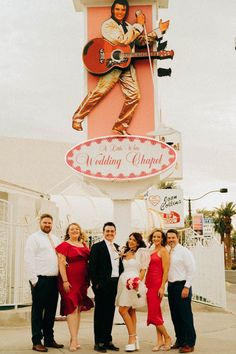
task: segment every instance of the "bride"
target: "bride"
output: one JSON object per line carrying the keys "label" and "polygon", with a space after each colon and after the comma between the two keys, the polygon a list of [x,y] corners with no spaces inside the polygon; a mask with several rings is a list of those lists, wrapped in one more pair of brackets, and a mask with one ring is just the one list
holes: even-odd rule
{"label": "bride", "polygon": [[125,351],[130,352],[140,349],[136,329],[136,308],[146,306],[146,287],[143,281],[150,259],[150,255],[143,240],[142,235],[139,233],[135,232],[130,234],[123,253],[122,254],[124,270],[119,279],[116,300],[116,306],[119,306],[119,312],[125,323],[129,336],[128,344],[125,347]]}

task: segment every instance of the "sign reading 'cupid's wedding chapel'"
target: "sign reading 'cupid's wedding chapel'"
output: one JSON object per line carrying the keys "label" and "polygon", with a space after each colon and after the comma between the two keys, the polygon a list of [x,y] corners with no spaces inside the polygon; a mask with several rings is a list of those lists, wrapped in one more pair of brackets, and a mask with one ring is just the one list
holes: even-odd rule
{"label": "sign reading 'cupid's wedding chapel'", "polygon": [[175,165],[176,161],[176,153],[174,149],[167,144],[151,138],[136,136],[107,136],[86,141],[73,147],[66,155],[66,163],[73,169],[85,176],[106,180],[130,180],[146,178],[163,173]]}

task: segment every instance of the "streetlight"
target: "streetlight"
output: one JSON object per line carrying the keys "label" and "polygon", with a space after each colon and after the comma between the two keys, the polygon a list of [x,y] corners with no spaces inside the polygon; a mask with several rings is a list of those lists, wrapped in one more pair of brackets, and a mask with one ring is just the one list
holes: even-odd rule
{"label": "streetlight", "polygon": [[222,188],[218,190],[213,190],[208,192],[197,198],[190,198],[186,199],[184,198],[185,201],[188,201],[188,210],[189,224],[191,228],[192,226],[192,215],[191,202],[194,201],[198,200],[202,198],[211,193],[219,192],[220,193],[227,193],[228,191],[228,189],[226,188]]}

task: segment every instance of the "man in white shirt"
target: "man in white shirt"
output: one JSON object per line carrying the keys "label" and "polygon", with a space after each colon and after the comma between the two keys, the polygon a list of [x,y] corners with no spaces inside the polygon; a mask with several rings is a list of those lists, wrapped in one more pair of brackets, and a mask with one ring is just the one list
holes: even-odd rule
{"label": "man in white shirt", "polygon": [[196,335],[194,327],[192,309],[191,310],[192,287],[191,288],[195,267],[194,260],[192,255],[188,249],[179,244],[179,238],[177,230],[173,229],[167,230],[167,243],[170,247],[170,266],[168,276],[168,298],[172,321],[174,326],[176,337],[176,342],[172,348],[177,349],[178,348],[180,353],[186,353],[193,352],[196,340]]}
{"label": "man in white shirt", "polygon": [[[52,230],[53,218],[50,214],[43,214],[40,218],[40,230],[30,235],[26,241],[25,252],[25,262],[31,288],[32,302],[31,323],[33,350],[41,352],[46,352],[48,351],[47,347],[58,348],[63,348],[64,345],[56,343],[54,339],[54,332],[53,330],[58,298],[57,278],[58,274],[58,262],[55,247],[60,244],[61,241],[54,235],[49,234]],[[41,341],[44,337],[44,346]]]}

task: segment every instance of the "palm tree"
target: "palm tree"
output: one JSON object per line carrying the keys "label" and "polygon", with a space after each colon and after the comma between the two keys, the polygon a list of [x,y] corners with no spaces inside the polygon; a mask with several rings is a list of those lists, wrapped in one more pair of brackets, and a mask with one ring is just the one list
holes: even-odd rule
{"label": "palm tree", "polygon": [[215,226],[215,230],[220,233],[221,237],[221,242],[224,242],[225,246],[225,261],[226,269],[231,269],[232,265],[231,246],[231,232],[233,228],[232,225],[231,221],[232,216],[236,215],[236,205],[232,202],[226,202],[226,204],[225,205],[221,204],[220,208],[215,208],[215,214],[216,212],[214,219]]}
{"label": "palm tree", "polygon": [[202,209],[197,209],[196,212],[198,214],[203,214],[204,217],[209,218],[213,218],[215,214],[215,211],[209,210],[204,208]]}
{"label": "palm tree", "polygon": [[223,218],[217,214],[213,219],[214,223],[214,228],[216,232],[220,234],[221,239],[221,243],[224,243],[225,227],[225,223]]}
{"label": "palm tree", "polygon": [[175,181],[168,181],[164,180],[162,181],[158,184],[155,186],[159,189],[174,189],[178,186],[177,185]]}
{"label": "palm tree", "polygon": [[233,265],[232,269],[236,269],[235,266],[236,268],[236,231],[235,229],[232,233],[232,237],[231,242],[232,240],[233,254]]}

